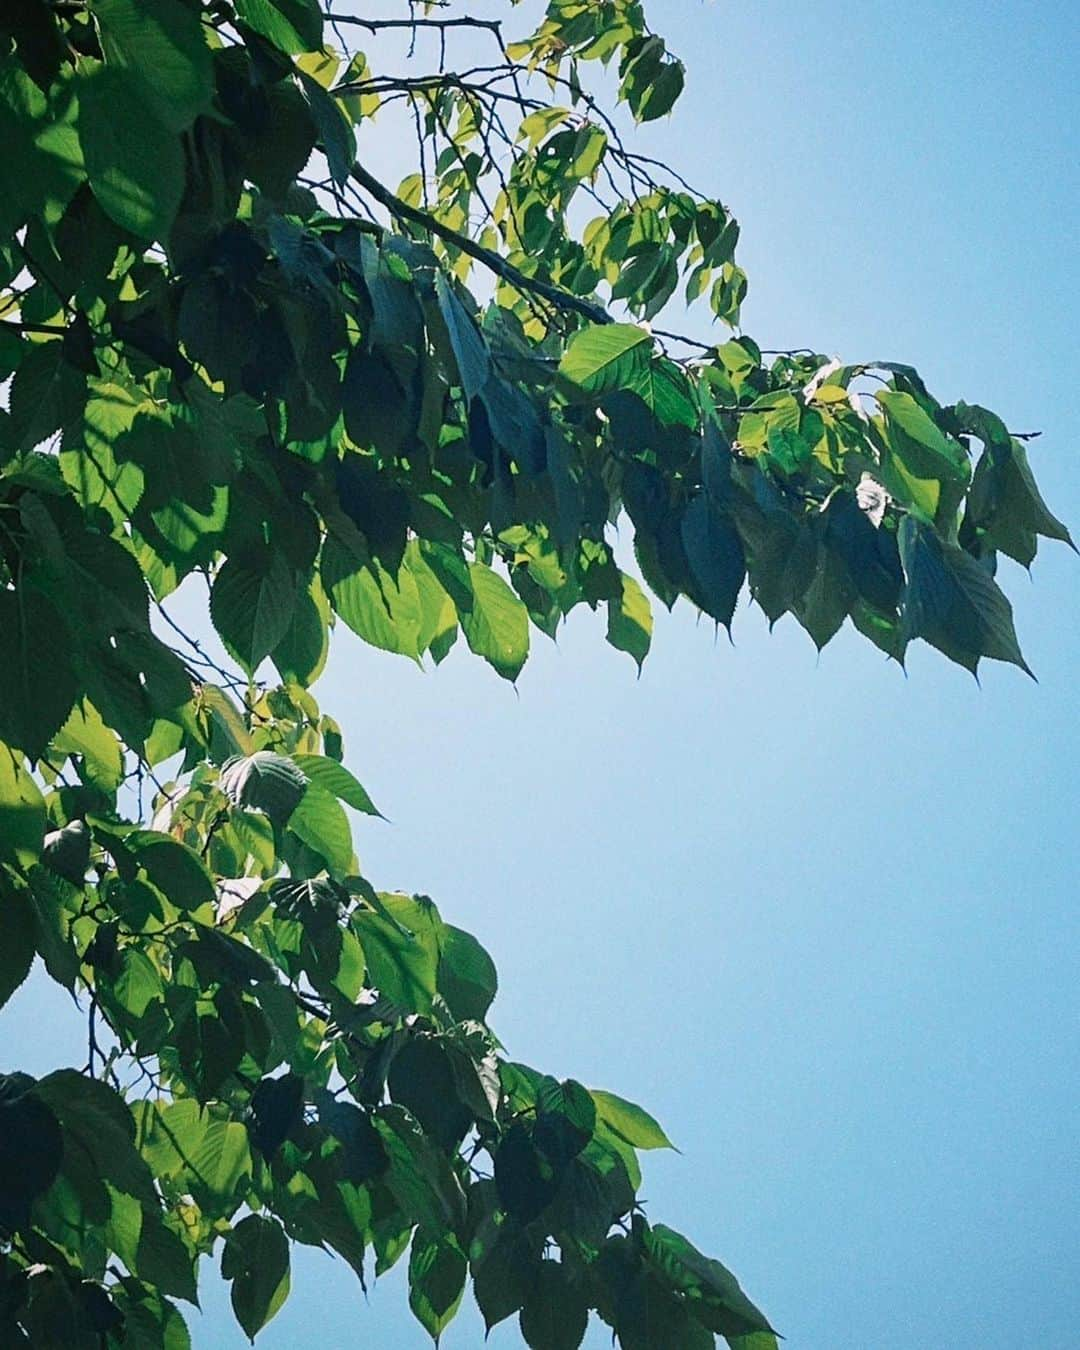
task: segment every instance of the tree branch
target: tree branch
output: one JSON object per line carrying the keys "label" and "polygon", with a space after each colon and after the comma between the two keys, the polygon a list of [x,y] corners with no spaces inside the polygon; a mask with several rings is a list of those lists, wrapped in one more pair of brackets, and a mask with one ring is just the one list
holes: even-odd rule
{"label": "tree branch", "polygon": [[593,323],[604,324],[612,322],[612,317],[599,305],[581,298],[558,286],[527,275],[500,255],[478,244],[467,236],[440,222],[435,216],[400,199],[358,163],[354,163],[349,174],[358,184],[395,217],[419,225],[460,250],[519,291],[540,296],[560,308],[578,313]]}
{"label": "tree branch", "polygon": [[492,32],[501,43],[501,29],[498,21],[465,16],[448,19],[413,18],[407,19],[367,19],[339,14],[326,10],[323,16],[335,23],[362,27],[373,33],[388,29],[400,29],[413,30],[419,28],[426,28],[443,31],[456,28],[481,29]]}

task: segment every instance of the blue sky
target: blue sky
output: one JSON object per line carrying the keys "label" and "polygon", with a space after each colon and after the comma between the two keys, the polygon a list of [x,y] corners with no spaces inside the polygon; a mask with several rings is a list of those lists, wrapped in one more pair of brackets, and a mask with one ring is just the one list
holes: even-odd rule
{"label": "blue sky", "polygon": [[[645,1178],[649,1210],[730,1264],[796,1350],[900,1350],[931,1343],[957,1350],[1068,1350],[1077,1344],[1078,1179],[1075,1134],[1078,1053],[1077,832],[1077,558],[1048,544],[1028,577],[1006,564],[1021,642],[1040,683],[989,662],[980,685],[926,648],[912,652],[907,678],[847,631],[820,656],[790,618],[769,635],[758,612],[741,611],[731,645],[685,607],[661,615],[644,675],[604,644],[600,619],[576,615],[554,647],[539,636],[516,693],[464,652],[425,675],[342,634],[316,696],[343,721],[351,764],[394,825],[363,823],[357,842],[365,872],[384,887],[422,889],[490,948],[504,982],[492,1020],[514,1057],[642,1101],[661,1118],[683,1155],[650,1155]],[[672,119],[640,139],[729,204],[742,221],[741,261],[752,279],[745,328],[765,346],[809,345],[850,359],[887,358],[916,363],[939,396],[988,403],[1015,429],[1043,429],[1030,455],[1051,507],[1080,528],[1075,449],[1078,287],[1075,53],[1080,13],[1073,5],[819,3],[752,5],[651,0],[650,17],[688,64],[688,91]],[[292,1300],[258,1341],[269,1350],[311,1345],[411,1350],[427,1344],[393,1275],[366,1302],[343,1265],[309,1252],[296,1259]],[[62,1004],[34,985],[12,1003],[5,1032],[41,1070],[82,1052],[82,1024],[59,1018]],[[219,1288],[192,1322],[196,1350],[243,1345]],[[462,1350],[481,1344],[480,1322],[468,1305],[442,1344]],[[513,1324],[491,1336],[495,1348],[520,1344]]]}

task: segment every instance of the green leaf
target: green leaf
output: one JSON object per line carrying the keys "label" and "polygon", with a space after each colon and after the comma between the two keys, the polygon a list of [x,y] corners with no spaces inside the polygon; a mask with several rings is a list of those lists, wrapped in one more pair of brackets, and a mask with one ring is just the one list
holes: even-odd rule
{"label": "green leaf", "polygon": [[316,0],[237,0],[236,7],[238,17],[256,32],[267,38],[282,51],[292,54],[300,52],[320,50],[322,43],[322,15]]}
{"label": "green leaf", "polygon": [[330,94],[311,76],[301,71],[300,80],[319,134],[319,138],[333,181],[340,186],[347,182],[351,168],[356,156],[355,133],[351,124],[345,116],[335,98]]}
{"label": "green leaf", "polygon": [[462,1298],[467,1267],[466,1258],[454,1236],[443,1234],[432,1237],[419,1228],[413,1238],[409,1264],[409,1303],[414,1314],[428,1333],[437,1340],[456,1313]]}
{"label": "green leaf", "polygon": [[140,1131],[141,1151],[157,1176],[184,1178],[186,1183],[221,1199],[228,1199],[251,1172],[251,1159],[247,1131],[241,1123],[217,1118],[190,1097],[169,1103],[146,1103],[143,1108]]}
{"label": "green leaf", "polygon": [[340,763],[326,756],[305,754],[293,755],[294,762],[311,782],[318,784],[351,807],[365,814],[381,817],[382,813],[377,810],[366,791],[356,778]]}
{"label": "green leaf", "polygon": [[142,1212],[142,1219],[135,1259],[135,1272],[138,1277],[164,1294],[182,1298],[197,1306],[198,1302],[193,1254],[178,1233],[164,1222],[161,1214],[155,1207],[145,1207]]}
{"label": "green leaf", "polygon": [[24,766],[23,756],[0,741],[0,858],[13,858],[27,867],[33,864],[40,854],[44,838],[45,816],[44,802],[36,784]]}
{"label": "green leaf", "polygon": [[157,118],[173,132],[184,131],[199,114],[208,110],[213,93],[211,53],[205,39],[199,13],[179,0],[91,0],[91,9],[98,22],[103,52],[108,65],[123,69],[143,100],[151,106]]}
{"label": "green leaf", "polygon": [[423,1013],[429,1012],[437,987],[436,976],[439,960],[440,924],[429,901],[380,892],[378,898],[386,913],[358,910],[350,920],[365,952],[368,982],[388,998],[412,1011]]}
{"label": "green leaf", "polygon": [[332,874],[341,877],[354,870],[351,829],[347,817],[335,797],[319,784],[311,782],[306,790],[299,804],[289,817],[288,828],[311,849],[321,856]]}
{"label": "green leaf", "polygon": [[635,580],[623,574],[621,599],[607,601],[607,640],[614,647],[631,655],[640,671],[650,647],[653,628],[653,619],[649,601]]}
{"label": "green leaf", "polygon": [[293,1129],[302,1120],[304,1103],[304,1080],[291,1072],[276,1078],[263,1078],[256,1086],[250,1102],[248,1128],[252,1143],[265,1160],[269,1162]]}
{"label": "green leaf", "polygon": [[676,1292],[693,1301],[696,1317],[709,1329],[725,1335],[741,1335],[757,1332],[772,1333],[773,1329],[758,1308],[746,1297],[734,1276],[719,1262],[706,1257],[682,1235],[664,1225],[649,1226],[639,1215],[635,1220],[635,1234],[652,1269]]}
{"label": "green leaf", "polygon": [[136,81],[130,72],[84,60],[79,85],[79,136],[90,184],[99,204],[116,223],[143,239],[163,239],[169,232],[184,192],[184,157],[178,137],[147,108],[140,81]]}
{"label": "green leaf", "polygon": [[461,386],[466,398],[471,401],[484,388],[493,373],[486,345],[476,324],[467,312],[442,273],[438,272],[435,279],[435,287],[440,310],[447,329],[458,370]]}
{"label": "green leaf", "polygon": [[260,750],[249,755],[228,759],[221,769],[220,787],[236,806],[251,807],[264,812],[271,820],[282,825],[287,823],[307,790],[309,778],[296,760],[267,750]]}
{"label": "green leaf", "polygon": [[490,568],[481,563],[473,562],[468,571],[472,594],[471,609],[460,613],[461,625],[471,650],[486,659],[499,674],[510,681],[515,681],[527,658],[529,647],[528,613],[523,603],[502,578]]}
{"label": "green leaf", "polygon": [[588,1322],[588,1305],[581,1286],[564,1263],[544,1258],[536,1269],[531,1287],[519,1317],[521,1333],[531,1350],[578,1350],[584,1339]]}
{"label": "green leaf", "polygon": [[970,463],[961,445],[948,437],[918,402],[908,393],[883,389],[876,396],[885,413],[890,450],[899,457],[907,471],[919,479],[934,479],[966,482],[970,476]]}
{"label": "green leaf", "polygon": [[6,150],[0,181],[0,233],[11,235],[37,211],[50,226],[58,222],[78,185],[84,181],[82,155],[76,130],[77,103],[73,93],[75,81],[67,80],[43,93],[16,61],[7,61],[0,72],[0,133]]}
{"label": "green leaf", "polygon": [[634,374],[626,386],[639,396],[662,426],[680,426],[692,430],[698,426],[699,414],[688,377],[674,362],[665,358],[656,358]]}
{"label": "green leaf", "polygon": [[122,953],[123,969],[113,983],[112,993],[118,1003],[136,1019],[141,1018],[154,998],[160,997],[164,989],[161,976],[151,960],[135,946],[127,946]]}
{"label": "green leaf", "polygon": [[127,1105],[119,1093],[102,1081],[90,1078],[73,1069],[60,1069],[39,1080],[34,1093],[49,1106],[60,1122],[65,1134],[65,1156],[88,1161],[95,1174],[152,1209],[160,1203],[147,1164],[135,1147],[135,1122]]}
{"label": "green leaf", "polygon": [[238,709],[226,693],[215,685],[202,684],[199,691],[199,700],[209,713],[212,720],[214,731],[220,732],[227,746],[244,755],[251,753],[253,746],[251,735]]}
{"label": "green leaf", "polygon": [[32,1201],[47,1190],[57,1176],[62,1160],[64,1144],[60,1126],[54,1113],[32,1090],[34,1081],[25,1075],[0,1075],[0,1174],[4,1177],[0,1190],[0,1223],[9,1230],[26,1225]]}
{"label": "green leaf", "polygon": [[904,632],[908,638],[920,637],[975,674],[980,659],[985,656],[1014,664],[1031,674],[1022,656],[1014,630],[1011,605],[987,570],[964,550],[941,540],[933,528],[908,515],[901,523],[899,535],[900,554],[907,580],[903,595],[902,610]]}
{"label": "green leaf", "polygon": [[65,756],[78,755],[82,758],[83,772],[90,783],[106,792],[111,792],[119,786],[123,776],[123,762],[120,743],[113,731],[106,726],[97,710],[84,698],[75,705],[67,720],[52,741],[53,749]]}
{"label": "green leaf", "polygon": [[25,584],[17,590],[0,590],[0,630],[4,635],[4,654],[0,666],[0,738],[23,749],[32,758],[38,758],[69,715],[80,687],[70,658],[70,636],[63,618],[54,603],[35,586]]}
{"label": "green leaf", "polygon": [[740,537],[730,519],[718,511],[707,494],[699,493],[690,503],[683,516],[681,530],[682,543],[695,585],[691,598],[702,610],[729,629],[745,574],[745,562]]}
{"label": "green leaf", "polygon": [[634,1148],[644,1150],[674,1147],[657,1121],[640,1107],[610,1092],[595,1090],[590,1092],[596,1107],[598,1118],[616,1135]]}
{"label": "green leaf", "polygon": [[589,393],[596,394],[632,386],[635,380],[640,380],[649,367],[652,339],[647,330],[632,324],[590,325],[578,331],[571,339],[559,364],[559,372],[568,381]]}
{"label": "green leaf", "polygon": [[286,635],[289,630],[297,600],[296,576],[281,551],[273,550],[268,556],[257,559],[229,557],[216,574],[210,596],[210,611],[214,626],[228,650],[248,671],[253,672]]}
{"label": "green leaf", "polygon": [[257,1333],[280,1309],[289,1293],[290,1281],[288,1241],[280,1223],[252,1213],[228,1232],[222,1255],[222,1277],[232,1282],[231,1299],[233,1310],[241,1327],[252,1342]]}
{"label": "green leaf", "polygon": [[52,871],[77,886],[83,886],[90,857],[91,835],[84,821],[76,818],[58,830],[47,832],[43,842],[42,863]]}
{"label": "green leaf", "polygon": [[134,832],[126,836],[123,842],[151,882],[180,910],[193,910],[204,904],[213,903],[216,897],[214,884],[202,860],[191,848],[165,834],[148,830]]}
{"label": "green leaf", "polygon": [[36,951],[36,924],[33,908],[25,890],[4,885],[0,889],[0,933],[4,934],[0,947],[0,1008],[7,1002],[29,974]]}
{"label": "green leaf", "polygon": [[374,646],[418,659],[418,640],[422,614],[421,602],[415,579],[407,567],[402,567],[395,578],[369,555],[355,536],[347,540],[332,532],[324,542],[320,564],[321,581],[335,611],[355,633]]}
{"label": "green leaf", "polygon": [[437,976],[438,991],[458,1021],[483,1021],[497,992],[498,982],[496,969],[489,955],[472,935],[447,923],[443,929]]}
{"label": "green leaf", "polygon": [[378,1107],[374,1120],[390,1161],[387,1183],[398,1203],[411,1220],[432,1233],[456,1233],[464,1226],[464,1198],[460,1184],[446,1157],[416,1125],[406,1111],[398,1105]]}
{"label": "green leaf", "polygon": [[36,944],[44,965],[50,977],[73,992],[80,970],[80,961],[70,936],[70,916],[64,908],[64,899],[54,878],[42,866],[34,866],[30,873],[31,887],[29,897],[33,906],[36,929]]}
{"label": "green leaf", "polygon": [[[975,470],[968,500],[964,527],[975,531],[982,549],[999,549],[1028,567],[1035,555],[1037,535],[1073,544],[1068,529],[1048,508],[1034,479],[1024,446],[1001,429],[1006,439],[989,443]],[[976,411],[968,409],[969,417],[981,431],[987,431],[981,421],[969,416]]]}

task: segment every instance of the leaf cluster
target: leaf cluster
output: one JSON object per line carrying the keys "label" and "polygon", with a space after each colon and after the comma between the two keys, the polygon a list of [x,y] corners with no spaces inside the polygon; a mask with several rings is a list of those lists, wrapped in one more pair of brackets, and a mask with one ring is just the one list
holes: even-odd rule
{"label": "leaf cluster", "polygon": [[[999,552],[1030,565],[1040,536],[1069,540],[1039,494],[1021,441],[985,408],[939,404],[910,367],[764,352],[737,328],[747,280],[734,260],[739,228],[728,210],[635,150],[623,124],[667,115],[685,74],[634,0],[553,0],[534,34],[505,43],[501,24],[440,4],[409,20],[326,17],[311,0],[20,0],[0,14],[0,374],[8,393],[0,417],[0,1003],[18,989],[36,959],[86,1010],[89,1060],[79,1069],[0,1078],[0,1326],[5,1344],[182,1348],[188,1339],[176,1300],[195,1301],[200,1261],[219,1258],[240,1326],[253,1337],[288,1296],[291,1242],[335,1250],[366,1280],[407,1254],[411,1310],[436,1339],[457,1310],[468,1278],[488,1326],[517,1313],[525,1342],[541,1350],[577,1346],[594,1311],[626,1347],[771,1346],[772,1329],[724,1268],[642,1212],[638,1153],[668,1141],[640,1107],[510,1061],[485,1020],[497,988],[493,963],[475,939],[444,921],[431,900],[375,891],[354,855],[353,818],[380,813],[344,761],[340,729],[311,696],[336,624],[412,661],[441,661],[459,639],[505,679],[518,678],[534,631],[550,636],[577,605],[605,611],[608,641],[641,664],[652,640],[649,592],[669,607],[681,597],[727,627],[745,589],[772,623],[790,611],[820,648],[847,621],[897,661],[918,637],[973,671],[984,656],[1024,665],[994,566]],[[396,118],[416,129],[417,167],[391,188],[370,173],[363,149]],[[734,334],[705,344],[650,328],[678,291]],[[180,586],[202,587],[224,664],[170,614]],[[402,27],[432,73],[378,62]],[[629,519],[640,581],[615,560],[615,526]],[[588,90],[593,62],[617,74],[614,110]],[[453,42],[491,41],[489,65],[456,62]]]}

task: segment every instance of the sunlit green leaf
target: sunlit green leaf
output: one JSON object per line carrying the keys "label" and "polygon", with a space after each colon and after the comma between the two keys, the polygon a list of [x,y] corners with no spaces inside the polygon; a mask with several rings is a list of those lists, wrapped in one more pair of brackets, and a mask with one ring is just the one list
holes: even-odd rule
{"label": "sunlit green leaf", "polygon": [[560,363],[560,373],[566,379],[587,392],[595,394],[633,385],[649,367],[651,339],[647,330],[631,324],[594,325],[582,330],[572,338]]}
{"label": "sunlit green leaf", "polygon": [[524,605],[500,576],[484,564],[472,563],[468,572],[471,589],[471,606],[460,614],[461,624],[471,650],[486,659],[500,675],[512,681],[516,679],[527,658],[529,646],[528,615]]}

